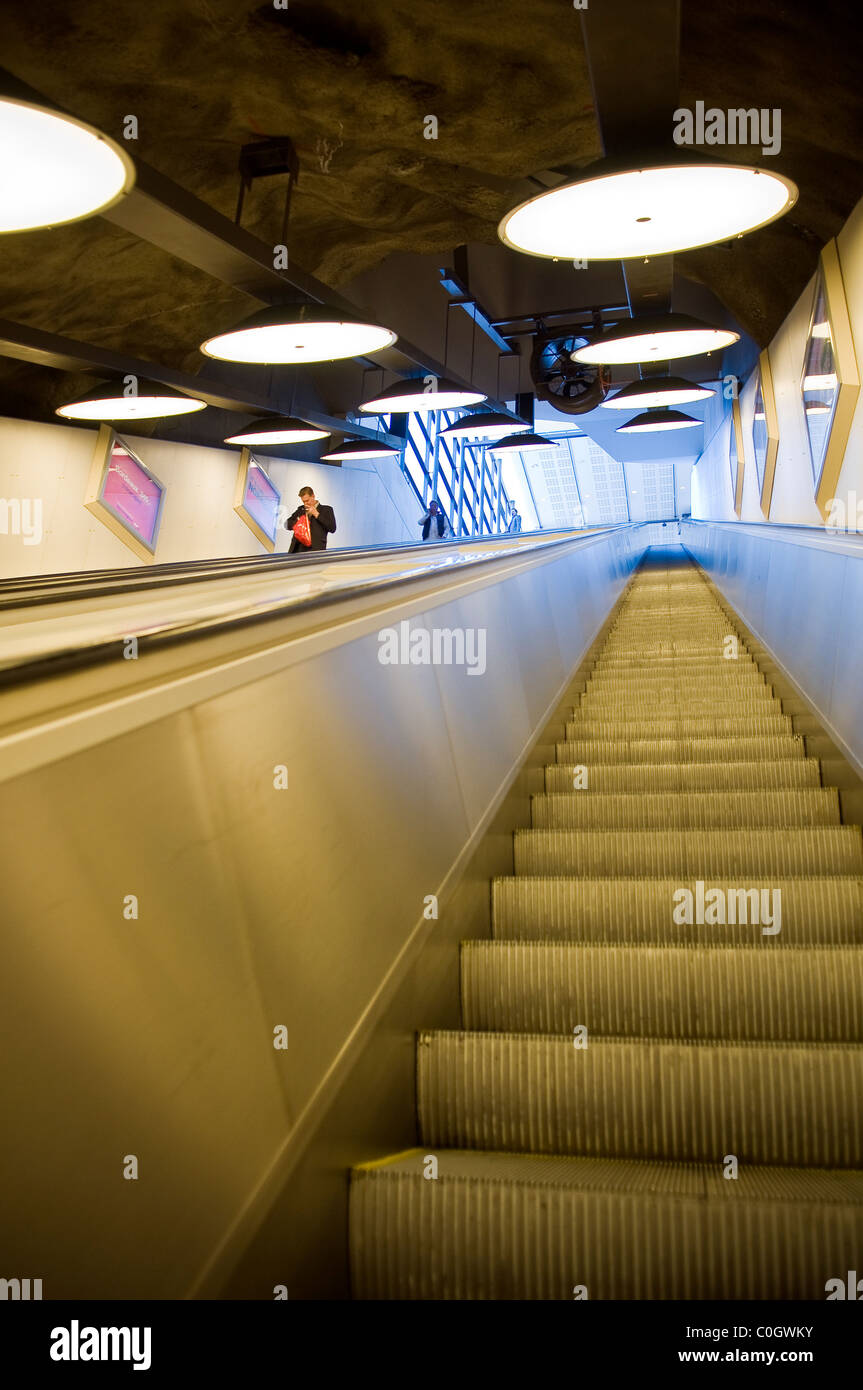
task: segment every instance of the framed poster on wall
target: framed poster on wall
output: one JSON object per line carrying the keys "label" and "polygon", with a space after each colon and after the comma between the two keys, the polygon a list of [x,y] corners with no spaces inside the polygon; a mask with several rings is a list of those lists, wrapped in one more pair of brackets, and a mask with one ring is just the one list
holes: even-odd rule
{"label": "framed poster on wall", "polygon": [[739,519],[742,509],[744,466],[743,435],[739,393],[735,390],[729,425],[729,460],[734,510]]}
{"label": "framed poster on wall", "polygon": [[812,308],[804,352],[801,393],[812,467],[816,502],[823,517],[827,518],[841,471],[860,385],[859,374],[836,240],[832,239],[823,249],[814,288]]}
{"label": "framed poster on wall", "polygon": [[165,498],[166,488],[110,426],[103,424],[99,430],[84,503],[85,507],[96,516],[130,549],[144,562],[152,562],[155,557]]}
{"label": "framed poster on wall", "polygon": [[761,352],[755,374],[755,393],[752,426],[752,442],[761,507],[764,517],[769,520],[779,440],[779,430],[772,373],[767,348]]}
{"label": "framed poster on wall", "polygon": [[249,450],[245,448],[241,451],[235,491],[234,509],[264,547],[271,552],[275,552],[279,509],[281,501],[280,493],[259,461],[253,457]]}

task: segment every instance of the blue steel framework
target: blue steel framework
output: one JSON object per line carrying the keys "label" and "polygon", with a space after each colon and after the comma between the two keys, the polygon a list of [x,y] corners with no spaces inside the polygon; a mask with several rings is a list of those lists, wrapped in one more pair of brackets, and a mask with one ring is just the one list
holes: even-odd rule
{"label": "blue steel framework", "polygon": [[[455,537],[498,534],[506,530],[510,499],[503,484],[501,463],[489,451],[494,446],[468,442],[440,434],[442,430],[461,416],[458,411],[441,411],[422,416],[414,413],[404,416],[361,417],[365,426],[385,427],[392,434],[401,436],[405,439],[400,468],[423,510],[435,497],[445,512]],[[349,424],[356,417],[347,415]]]}
{"label": "blue steel framework", "polygon": [[503,484],[500,463],[493,458],[485,444],[473,443],[443,435],[440,431],[460,417],[456,411],[442,411],[423,416],[413,413],[409,416],[402,465],[403,472],[424,510],[433,498],[437,499],[447,516],[455,536],[490,535],[505,530],[509,499]]}

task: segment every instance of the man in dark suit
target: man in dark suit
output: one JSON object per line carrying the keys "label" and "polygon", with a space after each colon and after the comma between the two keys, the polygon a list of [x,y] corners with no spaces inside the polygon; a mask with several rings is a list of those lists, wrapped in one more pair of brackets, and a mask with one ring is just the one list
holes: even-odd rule
{"label": "man in dark suit", "polygon": [[333,509],[317,500],[311,487],[306,486],[300,489],[299,493],[301,504],[285,523],[287,529],[293,531],[295,524],[302,514],[308,517],[311,536],[311,546],[305,546],[293,536],[289,549],[288,554],[303,553],[326,550],[328,535],[336,532],[336,521]]}

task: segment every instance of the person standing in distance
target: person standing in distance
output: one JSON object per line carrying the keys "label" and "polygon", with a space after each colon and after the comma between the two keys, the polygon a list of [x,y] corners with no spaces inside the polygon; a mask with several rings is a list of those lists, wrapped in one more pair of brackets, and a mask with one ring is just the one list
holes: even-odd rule
{"label": "person standing in distance", "polygon": [[522,518],[516,507],[515,503],[511,503],[511,513],[507,529],[508,532],[517,533],[522,530]]}
{"label": "person standing in distance", "polygon": [[450,531],[447,519],[440,505],[436,500],[431,500],[428,509],[420,519],[418,524],[422,529],[422,541],[436,541],[448,538]]}
{"label": "person standing in distance", "polygon": [[336,531],[336,521],[333,509],[317,500],[312,487],[304,486],[299,492],[301,504],[285,523],[286,529],[293,532],[296,522],[304,515],[308,520],[311,542],[309,546],[304,544],[294,535],[287,553],[292,554],[326,550],[328,537]]}

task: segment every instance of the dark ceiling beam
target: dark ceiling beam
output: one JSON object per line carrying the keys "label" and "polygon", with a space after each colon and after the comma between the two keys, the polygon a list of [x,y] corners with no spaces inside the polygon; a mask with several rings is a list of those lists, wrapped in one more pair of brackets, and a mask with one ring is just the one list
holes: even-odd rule
{"label": "dark ceiling beam", "polygon": [[[135,159],[136,183],[128,196],[101,216],[110,223],[222,282],[270,305],[301,296],[362,317],[367,312],[295,265],[285,270],[274,269],[272,248],[142,161]],[[423,349],[400,337],[396,345],[363,359],[397,375],[430,374],[455,380],[460,386],[469,384]],[[0,93],[75,116],[7,71],[0,68]]]}
{"label": "dark ceiling beam", "polygon": [[[607,157],[632,156],[635,163],[640,153],[672,146],[673,114],[679,99],[680,28],[680,0],[606,0],[579,13],[602,144]],[[673,280],[673,256],[665,254],[645,261],[629,260],[622,263],[626,291],[632,314],[665,312],[670,309]]]}
{"label": "dark ceiling beam", "polygon": [[[272,394],[252,389],[237,389],[236,383],[217,382],[44,331],[0,319],[0,356],[62,371],[88,373],[104,379],[114,380],[130,375],[167,386],[201,399],[214,408],[251,415],[289,414],[289,392]],[[383,439],[399,448],[400,441],[386,434],[310,409],[303,408],[302,416],[311,423],[332,433],[353,435],[373,439]]]}

